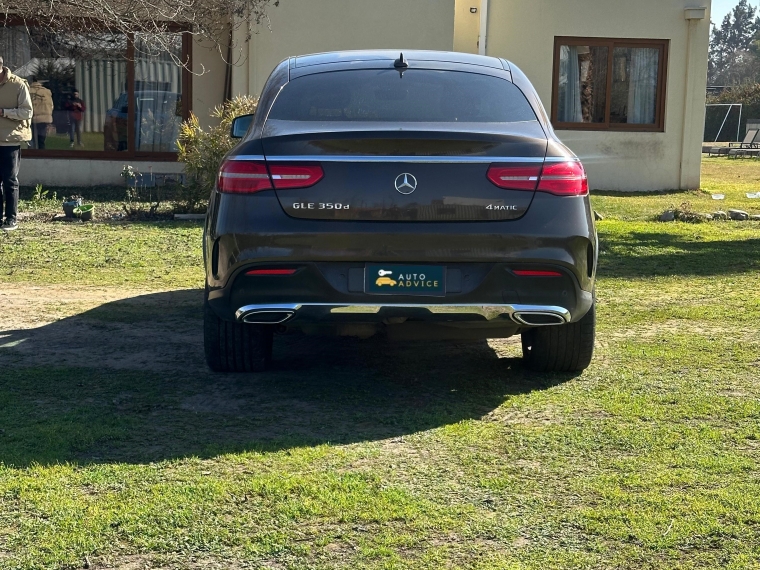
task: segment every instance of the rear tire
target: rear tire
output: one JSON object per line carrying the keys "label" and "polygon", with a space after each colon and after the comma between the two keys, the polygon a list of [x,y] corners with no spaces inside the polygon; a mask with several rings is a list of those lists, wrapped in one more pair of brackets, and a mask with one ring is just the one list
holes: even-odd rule
{"label": "rear tire", "polygon": [[204,345],[206,361],[210,369],[216,372],[262,372],[267,368],[271,360],[273,337],[273,328],[268,326],[245,324],[220,319],[206,302],[204,306]]}
{"label": "rear tire", "polygon": [[595,301],[588,313],[578,322],[555,326],[549,326],[531,329],[522,333],[523,362],[531,370],[539,372],[577,372],[585,370],[590,364],[593,356],[595,337]]}

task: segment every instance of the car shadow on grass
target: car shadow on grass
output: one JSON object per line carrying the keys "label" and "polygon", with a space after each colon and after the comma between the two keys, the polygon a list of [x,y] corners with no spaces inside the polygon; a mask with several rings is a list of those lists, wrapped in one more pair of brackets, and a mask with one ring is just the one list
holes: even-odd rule
{"label": "car shadow on grass", "polygon": [[142,463],[192,456],[207,458],[230,452],[280,451],[295,447],[386,440],[485,416],[513,397],[568,381],[572,375],[534,375],[521,368],[518,346],[506,346],[501,352],[514,357],[501,357],[487,342],[390,342],[380,337],[368,339],[309,337],[298,334],[276,336],[273,368],[264,374],[214,374],[206,368],[203,358],[201,309],[202,293],[194,289],[127,298],[38,328],[0,332],[0,463],[19,466],[59,463]]}

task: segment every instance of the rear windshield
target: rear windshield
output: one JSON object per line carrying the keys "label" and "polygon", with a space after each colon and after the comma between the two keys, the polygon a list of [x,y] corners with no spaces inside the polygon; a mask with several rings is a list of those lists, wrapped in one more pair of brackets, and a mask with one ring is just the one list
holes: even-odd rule
{"label": "rear windshield", "polygon": [[297,121],[362,121],[385,122],[444,122],[506,123],[537,120],[532,108],[520,90],[509,81],[491,76],[464,72],[411,69],[405,72],[402,77],[394,70],[355,70],[320,73],[296,78],[287,84],[277,98],[269,114],[269,119]]}

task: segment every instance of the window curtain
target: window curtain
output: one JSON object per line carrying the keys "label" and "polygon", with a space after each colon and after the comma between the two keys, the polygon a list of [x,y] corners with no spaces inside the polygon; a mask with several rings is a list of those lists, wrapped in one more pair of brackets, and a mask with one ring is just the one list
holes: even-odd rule
{"label": "window curtain", "polygon": [[564,83],[564,91],[561,96],[560,104],[559,121],[564,122],[583,122],[583,117],[581,101],[580,68],[578,49],[577,46],[561,46],[560,61],[560,89],[562,89],[562,83]]}
{"label": "window curtain", "polygon": [[627,123],[632,124],[655,124],[656,112],[656,105],[657,83],[659,68],[659,50],[654,48],[636,48],[631,50],[630,79],[628,99]]}

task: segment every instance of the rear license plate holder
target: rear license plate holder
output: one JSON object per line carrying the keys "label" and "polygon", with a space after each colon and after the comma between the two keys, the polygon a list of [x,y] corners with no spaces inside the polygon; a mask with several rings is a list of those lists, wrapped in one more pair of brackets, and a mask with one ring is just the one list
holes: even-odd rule
{"label": "rear license plate holder", "polygon": [[446,267],[429,265],[387,264],[367,264],[365,268],[365,293],[375,295],[428,296],[445,296],[446,288]]}

